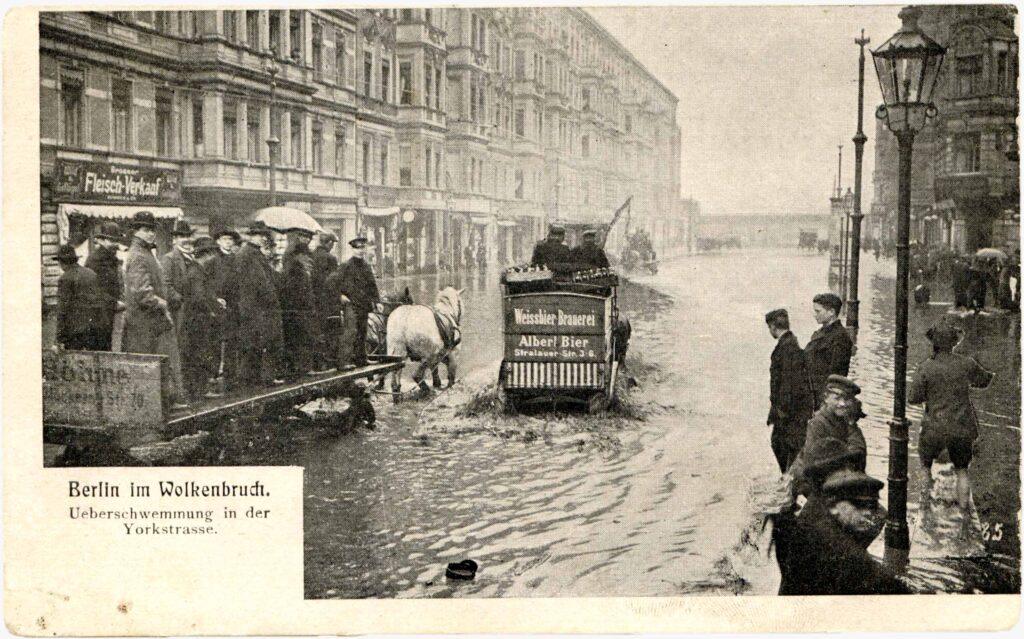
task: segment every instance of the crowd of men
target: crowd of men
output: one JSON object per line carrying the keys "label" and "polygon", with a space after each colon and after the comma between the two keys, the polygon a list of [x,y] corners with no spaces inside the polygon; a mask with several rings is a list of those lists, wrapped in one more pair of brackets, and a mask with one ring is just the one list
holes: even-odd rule
{"label": "crowd of men", "polygon": [[[765,314],[768,330],[777,342],[770,361],[770,407],[767,423],[772,427],[771,446],[781,471],[792,479],[793,495],[805,499],[801,508],[795,504],[775,517],[774,540],[782,576],[780,595],[838,594],[893,594],[910,592],[909,587],[870,556],[866,549],[881,531],[887,514],[877,498],[884,483],[865,474],[867,445],[858,421],[865,416],[858,398],[861,388],[848,377],[854,343],[838,318],[843,304],[837,295],[826,293],[813,297],[813,313],[820,326],[803,349],[790,329],[788,311],[780,308]],[[943,319],[925,333],[933,346],[933,355],[919,366],[907,397],[910,403],[926,404],[918,446],[924,480],[921,490],[921,508],[924,519],[930,511],[932,463],[943,450],[947,451],[956,471],[958,500],[965,528],[970,522],[970,484],[968,471],[978,430],[968,388],[988,386],[994,376],[975,360],[952,352],[963,336],[961,330]]]}
{"label": "crowd of men", "polygon": [[[256,221],[243,233],[224,228],[212,236],[197,236],[187,222],[177,221],[172,231],[172,249],[158,259],[155,245],[157,222],[151,211],[140,211],[133,215],[127,240],[116,223],[104,222],[94,231],[94,244],[84,267],[72,245],[61,245],[55,258],[63,272],[58,282],[57,345],[63,349],[110,351],[116,315],[124,313],[120,351],[167,355],[173,379],[175,408],[185,408],[189,402],[220,395],[223,390],[283,384],[309,374],[352,368],[367,364],[365,343],[367,318],[380,299],[372,270],[366,261],[367,239],[359,236],[349,242],[354,255],[342,264],[331,252],[338,239],[331,233],[319,233],[317,248],[310,250],[315,233],[302,228],[282,229],[288,239],[284,255],[277,254],[274,230]],[[120,243],[129,245],[123,267],[116,253]]]}

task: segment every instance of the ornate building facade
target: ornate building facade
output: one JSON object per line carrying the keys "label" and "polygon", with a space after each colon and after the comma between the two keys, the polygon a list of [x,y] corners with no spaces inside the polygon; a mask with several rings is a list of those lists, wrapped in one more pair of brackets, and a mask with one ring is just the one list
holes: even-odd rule
{"label": "ornate building facade", "polygon": [[[416,9],[388,10],[289,10],[81,12],[43,13],[40,18],[40,118],[42,247],[45,297],[51,303],[58,271],[50,259],[59,243],[70,242],[87,251],[90,231],[99,219],[124,220],[141,207],[155,212],[166,225],[157,243],[166,243],[171,223],[182,217],[203,231],[244,227],[255,211],[270,204],[271,171],[268,139],[279,140],[273,181],[277,204],[303,209],[340,237],[339,255],[346,257],[346,241],[360,232],[374,236],[379,267],[407,274],[461,265],[469,258],[504,265],[524,258],[554,219],[568,223],[607,222],[627,197],[632,197],[630,229],[644,228],[667,249],[686,244],[686,206],[679,196],[680,135],[675,115],[678,100],[584,10],[575,8]],[[621,224],[609,245],[621,241]]]}
{"label": "ornate building facade", "polygon": [[[1019,107],[1018,71],[1018,39],[1014,31],[1015,9],[1012,5],[922,5],[921,28],[947,49],[935,93],[938,114],[936,122],[923,130],[915,139],[912,184],[912,240],[929,244],[941,244],[963,253],[990,246],[1012,252],[1020,248],[1019,161],[1016,119]],[[876,126],[874,193],[870,214],[865,220],[865,237],[895,238],[898,148],[894,137],[879,120]]]}

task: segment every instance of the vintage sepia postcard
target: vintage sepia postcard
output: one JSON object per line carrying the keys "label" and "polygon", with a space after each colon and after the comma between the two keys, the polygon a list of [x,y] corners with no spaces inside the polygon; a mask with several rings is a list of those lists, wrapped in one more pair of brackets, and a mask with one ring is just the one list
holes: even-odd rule
{"label": "vintage sepia postcard", "polygon": [[1020,612],[1021,364],[1018,8],[1009,4],[840,5],[526,4],[415,2],[21,8],[5,15],[3,240],[4,612],[9,631],[23,636],[1009,630]]}

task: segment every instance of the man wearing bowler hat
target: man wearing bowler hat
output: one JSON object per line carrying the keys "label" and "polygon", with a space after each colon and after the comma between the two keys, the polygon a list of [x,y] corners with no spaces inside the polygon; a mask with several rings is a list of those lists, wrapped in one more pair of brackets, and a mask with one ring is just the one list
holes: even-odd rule
{"label": "man wearing bowler hat", "polygon": [[63,270],[58,282],[57,329],[56,335],[57,343],[67,350],[103,350],[105,326],[106,304],[102,298],[96,274],[90,269],[79,265],[79,257],[72,246],[66,244],[60,246],[54,258]]}
{"label": "man wearing bowler hat", "polygon": [[320,233],[318,246],[313,252],[313,268],[311,276],[311,284],[314,296],[315,310],[316,347],[314,355],[314,363],[317,370],[322,371],[332,368],[334,364],[333,350],[340,332],[340,327],[337,322],[329,319],[334,314],[333,309],[334,305],[328,297],[326,289],[327,278],[338,268],[338,259],[331,253],[338,239],[332,232]]}
{"label": "man wearing bowler hat", "polygon": [[328,280],[327,287],[331,295],[341,302],[344,319],[344,329],[340,340],[338,352],[338,369],[366,365],[367,361],[365,344],[368,316],[380,299],[379,293],[372,270],[365,260],[368,242],[367,238],[359,236],[349,242],[354,254]]}
{"label": "man wearing bowler hat", "polygon": [[841,595],[910,594],[909,587],[867,553],[866,549],[882,530],[887,512],[878,501],[878,494],[884,484],[861,471],[841,465],[823,480],[818,491],[810,495],[805,505],[797,515],[789,513],[775,518],[774,536],[777,549],[776,555],[782,575],[779,595]]}
{"label": "man wearing bowler hat", "polygon": [[183,387],[182,367],[180,353],[180,346],[182,339],[182,313],[185,291],[187,271],[193,261],[193,230],[186,220],[176,220],[171,231],[172,239],[172,248],[160,260],[167,294],[168,307],[175,322],[174,343],[168,345],[167,351],[171,353],[170,364],[179,386]]}
{"label": "man wearing bowler hat", "polygon": [[223,302],[217,295],[212,267],[220,250],[215,241],[206,235],[195,239],[192,260],[188,263],[183,293],[183,299],[180,347],[185,388],[191,400],[218,396],[213,388],[208,386],[210,379],[216,376],[220,358],[219,320],[225,310]]}
{"label": "man wearing bowler hat", "polygon": [[[121,350],[131,353],[160,354],[170,357],[169,346],[174,335],[174,322],[170,313],[163,273],[155,255],[156,219],[150,211],[138,211],[133,216],[130,223],[133,231],[125,268],[125,325]],[[172,405],[172,409],[187,407],[180,400],[183,389],[176,385],[171,393],[178,401]]]}
{"label": "man wearing bowler hat", "polygon": [[103,316],[104,338],[98,350],[111,351],[115,316],[126,308],[122,299],[123,285],[120,261],[117,256],[118,244],[121,239],[121,230],[115,222],[104,222],[94,231],[94,246],[86,261],[85,266],[95,272],[105,311]]}
{"label": "man wearing bowler hat", "polygon": [[218,248],[214,259],[209,266],[218,297],[228,310],[219,317],[220,352],[217,376],[223,376],[228,383],[234,380],[237,357],[237,344],[236,337],[238,321],[234,288],[230,284],[235,257],[242,244],[241,234],[230,228],[224,228],[216,233],[214,237]]}
{"label": "man wearing bowler hat", "polygon": [[842,305],[841,298],[831,293],[823,293],[813,297],[813,313],[816,320],[822,327],[814,332],[804,349],[811,385],[815,395],[815,408],[819,407],[824,397],[826,381],[830,375],[848,376],[853,347],[852,341],[847,331],[838,318]]}
{"label": "man wearing bowler hat", "polygon": [[283,327],[286,380],[294,380],[305,374],[311,373],[313,368],[313,351],[316,332],[314,328],[315,317],[314,296],[312,285],[313,256],[309,248],[313,235],[310,230],[295,228],[288,231],[288,248],[282,260],[281,287],[279,294]]}

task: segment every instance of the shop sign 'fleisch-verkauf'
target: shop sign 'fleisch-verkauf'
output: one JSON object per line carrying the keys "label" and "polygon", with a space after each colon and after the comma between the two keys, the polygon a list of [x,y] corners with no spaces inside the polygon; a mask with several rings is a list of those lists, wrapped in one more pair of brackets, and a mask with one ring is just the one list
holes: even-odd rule
{"label": "shop sign 'fleisch-verkauf'", "polygon": [[69,202],[90,202],[176,205],[181,201],[181,170],[104,163],[61,160],[56,164],[54,188],[59,200]]}

